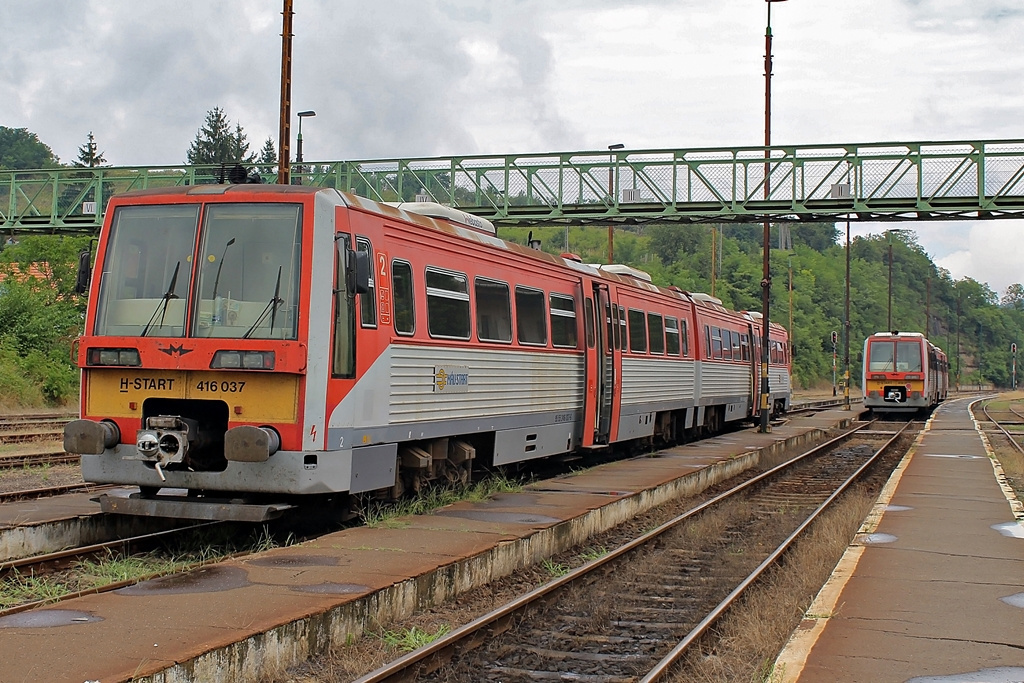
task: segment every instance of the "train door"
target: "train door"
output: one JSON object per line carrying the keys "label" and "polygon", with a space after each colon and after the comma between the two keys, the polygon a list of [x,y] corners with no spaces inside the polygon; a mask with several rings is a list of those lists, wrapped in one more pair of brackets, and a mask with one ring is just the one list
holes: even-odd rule
{"label": "train door", "polygon": [[596,311],[595,348],[587,353],[587,376],[594,378],[592,391],[589,379],[585,404],[585,424],[583,446],[609,444],[612,417],[615,375],[613,331],[617,327],[608,285],[594,282],[592,288]]}
{"label": "train door", "polygon": [[761,365],[763,349],[763,342],[760,330],[757,325],[751,325],[751,332],[752,336],[751,345],[753,351],[751,360],[752,366],[752,416],[756,417],[760,415],[761,405]]}
{"label": "train door", "polygon": [[748,323],[747,330],[749,341],[747,348],[750,354],[749,362],[751,371],[750,374],[751,379],[750,392],[749,396],[752,416],[757,416],[759,411],[760,391],[759,377],[760,361],[760,341],[757,328],[752,324]]}

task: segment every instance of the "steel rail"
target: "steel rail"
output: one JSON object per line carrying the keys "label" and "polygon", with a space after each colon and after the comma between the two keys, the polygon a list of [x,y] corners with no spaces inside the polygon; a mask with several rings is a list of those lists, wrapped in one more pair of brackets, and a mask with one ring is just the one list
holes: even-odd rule
{"label": "steel rail", "polygon": [[[163,537],[194,531],[201,528],[224,524],[219,521],[210,521],[182,527],[111,541],[3,562],[0,562],[0,577],[25,567],[38,566],[93,554],[120,547],[126,553],[132,544],[155,541]],[[88,595],[107,592],[166,575],[165,571],[109,584],[71,593],[54,598],[47,598],[15,606],[0,610],[0,617],[25,611],[62,601]],[[186,568],[180,571],[185,571],[191,568]]]}
{"label": "steel rail", "polygon": [[718,621],[725,613],[743,594],[752,585],[775,563],[828,507],[867,471],[877,460],[913,423],[909,422],[887,441],[853,473],[824,501],[764,560],[724,599],[667,655],[642,679],[639,683],[652,683],[660,679],[714,623]]}
{"label": "steel rail", "polygon": [[0,455],[0,469],[9,469],[51,464],[70,464],[80,462],[80,456],[76,454],[69,454],[62,450],[39,453]]}
{"label": "steel rail", "polygon": [[[1019,453],[1024,454],[1024,448],[1014,437],[1011,433],[1007,430],[994,418],[990,414],[988,410],[988,400],[981,405],[983,413],[990,422],[1007,437],[1009,441]],[[1015,414],[1020,414],[1011,409],[1009,410]]]}
{"label": "steel rail", "polygon": [[[605,565],[628,554],[724,500],[761,483],[794,465],[852,437],[856,433],[873,423],[869,422],[858,426],[752,478],[692,508],[686,512],[610,552],[575,569],[452,631],[431,643],[409,653],[376,670],[357,679],[352,683],[375,683],[404,680],[415,674],[414,669],[434,661],[444,661],[473,635],[485,629],[496,633],[502,631],[513,615],[545,597],[590,574]],[[471,649],[478,643],[471,643]]]}
{"label": "steel rail", "polygon": [[77,483],[30,489],[24,489],[6,492],[0,492],[0,503],[4,503],[27,499],[36,499],[50,496],[83,491],[91,493],[119,487],[116,485],[100,485],[81,482]]}

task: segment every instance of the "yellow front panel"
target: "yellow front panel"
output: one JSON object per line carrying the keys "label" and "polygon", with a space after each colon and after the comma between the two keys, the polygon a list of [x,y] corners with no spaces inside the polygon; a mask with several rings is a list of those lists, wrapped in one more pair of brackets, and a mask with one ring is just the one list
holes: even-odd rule
{"label": "yellow front panel", "polygon": [[[296,422],[299,378],[295,376],[265,373],[204,371],[200,372],[90,368],[86,370],[87,394],[86,415],[101,417],[141,417],[142,402],[149,398],[163,398],[221,400],[228,404],[232,420],[248,422]],[[242,409],[240,414],[235,411],[236,405]]]}

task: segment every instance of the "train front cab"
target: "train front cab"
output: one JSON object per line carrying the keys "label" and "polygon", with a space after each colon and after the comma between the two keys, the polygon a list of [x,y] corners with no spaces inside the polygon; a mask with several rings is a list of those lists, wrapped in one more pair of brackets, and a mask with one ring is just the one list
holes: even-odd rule
{"label": "train front cab", "polygon": [[921,333],[876,333],[866,339],[863,357],[863,387],[865,408],[878,412],[909,413],[930,409],[938,400],[938,387],[931,375],[935,354],[930,352],[929,344]]}
{"label": "train front cab", "polygon": [[[347,488],[349,473],[342,458],[325,459],[312,452],[316,437],[303,427],[307,412],[315,418],[317,383],[309,381],[309,310],[313,279],[327,269],[313,261],[314,223],[332,216],[334,202],[308,189],[286,186],[199,186],[128,194],[113,198],[100,240],[84,335],[80,338],[81,418],[65,428],[65,450],[80,454],[85,481],[139,486],[142,494],[127,498],[108,496],[100,499],[105,511],[158,516],[258,521],[280,514],[285,497]],[[350,250],[343,259],[353,269],[358,257]],[[259,502],[251,506],[235,504],[243,496]]]}

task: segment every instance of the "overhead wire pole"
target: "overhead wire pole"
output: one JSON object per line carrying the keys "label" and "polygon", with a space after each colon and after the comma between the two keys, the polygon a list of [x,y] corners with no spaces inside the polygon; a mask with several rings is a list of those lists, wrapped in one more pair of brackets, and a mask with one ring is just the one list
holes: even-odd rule
{"label": "overhead wire pole", "polygon": [[[763,226],[763,277],[761,282],[762,294],[762,328],[760,419],[759,433],[771,433],[769,414],[770,385],[768,376],[770,345],[769,323],[771,278],[770,267],[770,237],[771,223],[766,214]],[[766,202],[770,197],[771,91],[772,57],[771,51],[772,37],[770,22],[770,10],[772,2],[780,2],[785,0],[766,0],[768,12],[765,39],[765,142],[764,197]]]}
{"label": "overhead wire pole", "polygon": [[282,59],[281,70],[280,116],[279,141],[278,184],[290,185],[290,97],[291,81],[293,6],[293,0],[283,0]]}

